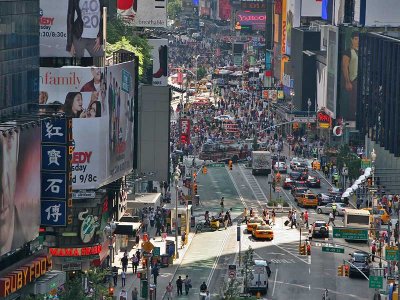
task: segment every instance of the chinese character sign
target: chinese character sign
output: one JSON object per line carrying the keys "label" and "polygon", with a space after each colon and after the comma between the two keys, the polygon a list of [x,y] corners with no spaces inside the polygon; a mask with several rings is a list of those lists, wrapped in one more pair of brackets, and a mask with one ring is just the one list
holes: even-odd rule
{"label": "chinese character sign", "polygon": [[67,193],[67,173],[50,173],[42,172],[41,177],[42,181],[41,182],[41,198],[48,199],[66,199]]}
{"label": "chinese character sign", "polygon": [[181,143],[186,144],[190,144],[190,120],[185,118],[182,118],[180,121],[180,139]]}
{"label": "chinese character sign", "polygon": [[66,172],[67,170],[67,149],[65,146],[47,145],[42,145],[42,170],[45,171],[55,171]]}
{"label": "chinese character sign", "polygon": [[42,200],[41,203],[41,222],[42,226],[65,226],[66,224],[66,202],[64,201],[46,200]]}
{"label": "chinese character sign", "polygon": [[66,144],[67,140],[66,141],[67,136],[66,131],[66,124],[65,119],[56,119],[58,120],[51,119],[47,119],[42,121],[42,142],[44,143],[61,144]]}

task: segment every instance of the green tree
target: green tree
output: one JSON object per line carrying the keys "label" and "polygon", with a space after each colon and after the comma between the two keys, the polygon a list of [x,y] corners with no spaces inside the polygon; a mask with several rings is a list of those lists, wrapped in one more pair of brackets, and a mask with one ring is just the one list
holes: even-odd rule
{"label": "green tree", "polygon": [[359,177],[360,176],[361,160],[355,153],[351,152],[351,151],[348,145],[346,144],[347,145],[343,145],[339,148],[339,152],[337,158],[337,166],[340,173],[345,163],[348,170],[348,178],[351,179],[355,179]]}
{"label": "green tree", "polygon": [[202,66],[200,66],[197,70],[197,76],[198,80],[200,80],[206,76],[207,74],[207,70]]}
{"label": "green tree", "polygon": [[77,300],[82,300],[86,299],[86,298],[82,284],[82,281],[80,276],[78,276],[72,280],[67,281],[65,285],[64,286],[64,290],[61,294],[60,296],[60,300],[68,300],[72,299]]}
{"label": "green tree", "polygon": [[111,20],[107,23],[107,42],[106,55],[111,56],[113,52],[123,49],[129,51],[133,52],[139,59],[139,75],[140,79],[141,79],[145,69],[150,65],[151,57],[151,47],[148,43],[147,39],[138,35],[140,34],[135,30],[135,27],[131,26],[120,19],[116,18]]}
{"label": "green tree", "polygon": [[182,11],[182,1],[180,0],[170,0],[169,2],[168,0],[167,10],[168,18],[172,20],[176,20],[181,13]]}
{"label": "green tree", "polygon": [[249,250],[246,250],[242,257],[243,266],[244,266],[242,270],[241,271],[242,276],[244,276],[244,287],[246,293],[248,285],[249,278],[251,278],[253,274],[252,273],[252,267],[254,264],[254,251],[250,245],[248,249]]}
{"label": "green tree", "polygon": [[228,300],[236,300],[241,292],[240,288],[241,286],[241,282],[236,278],[232,278],[234,279],[229,279],[228,282],[224,282],[223,287],[222,293],[223,299]]}

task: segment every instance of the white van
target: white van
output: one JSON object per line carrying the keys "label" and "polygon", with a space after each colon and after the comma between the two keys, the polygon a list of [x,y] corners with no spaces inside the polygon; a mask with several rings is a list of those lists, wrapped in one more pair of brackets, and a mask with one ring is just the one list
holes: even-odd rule
{"label": "white van", "polygon": [[248,285],[247,289],[249,293],[253,293],[260,292],[263,294],[266,294],[268,290],[268,278],[271,274],[271,269],[270,271],[269,264],[264,260],[256,260],[255,259],[253,267],[252,265],[252,271],[248,279]]}

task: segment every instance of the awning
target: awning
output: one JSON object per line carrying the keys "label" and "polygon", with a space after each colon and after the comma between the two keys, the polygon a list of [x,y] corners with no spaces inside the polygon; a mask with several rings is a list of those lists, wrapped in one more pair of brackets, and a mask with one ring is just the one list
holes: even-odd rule
{"label": "awning", "polygon": [[150,206],[156,206],[160,204],[161,194],[162,193],[145,193],[143,194],[135,194],[137,195],[132,194],[128,194],[127,205],[127,209],[139,209]]}
{"label": "awning", "polygon": [[124,235],[135,236],[138,229],[139,230],[141,227],[141,223],[139,222],[118,222],[120,223],[116,223],[116,228],[114,232],[114,234]]}
{"label": "awning", "polygon": [[363,175],[360,176],[354,183],[351,187],[346,189],[346,191],[342,194],[342,198],[346,198],[352,195],[358,189],[360,184],[364,183],[366,180],[371,174],[372,169],[370,168],[366,168]]}

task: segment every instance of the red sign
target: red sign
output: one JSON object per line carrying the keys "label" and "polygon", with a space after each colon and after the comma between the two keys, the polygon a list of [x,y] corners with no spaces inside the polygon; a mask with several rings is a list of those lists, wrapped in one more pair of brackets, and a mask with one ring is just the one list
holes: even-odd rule
{"label": "red sign", "polygon": [[182,72],[178,72],[177,77],[177,82],[178,84],[182,84],[183,82],[183,73]]}
{"label": "red sign", "polygon": [[63,257],[71,257],[84,256],[97,255],[101,253],[102,247],[101,245],[96,245],[91,247],[75,248],[50,248],[49,251],[52,256]]}
{"label": "red sign", "polygon": [[332,119],[329,115],[324,112],[321,111],[317,113],[317,120],[320,128],[329,128],[331,127]]}
{"label": "red sign", "polygon": [[275,0],[275,14],[279,14],[280,15],[282,11],[282,0]]}
{"label": "red sign", "polygon": [[219,0],[219,15],[220,19],[225,21],[230,19],[231,13],[231,8],[230,1],[228,0]]}
{"label": "red sign", "polygon": [[182,144],[190,144],[190,120],[185,118],[182,118],[180,121],[180,140]]}
{"label": "red sign", "polygon": [[0,279],[0,297],[5,297],[15,292],[38,278],[43,275],[52,268],[52,259],[50,255],[48,256],[43,256],[39,257],[28,263],[9,273]]}

